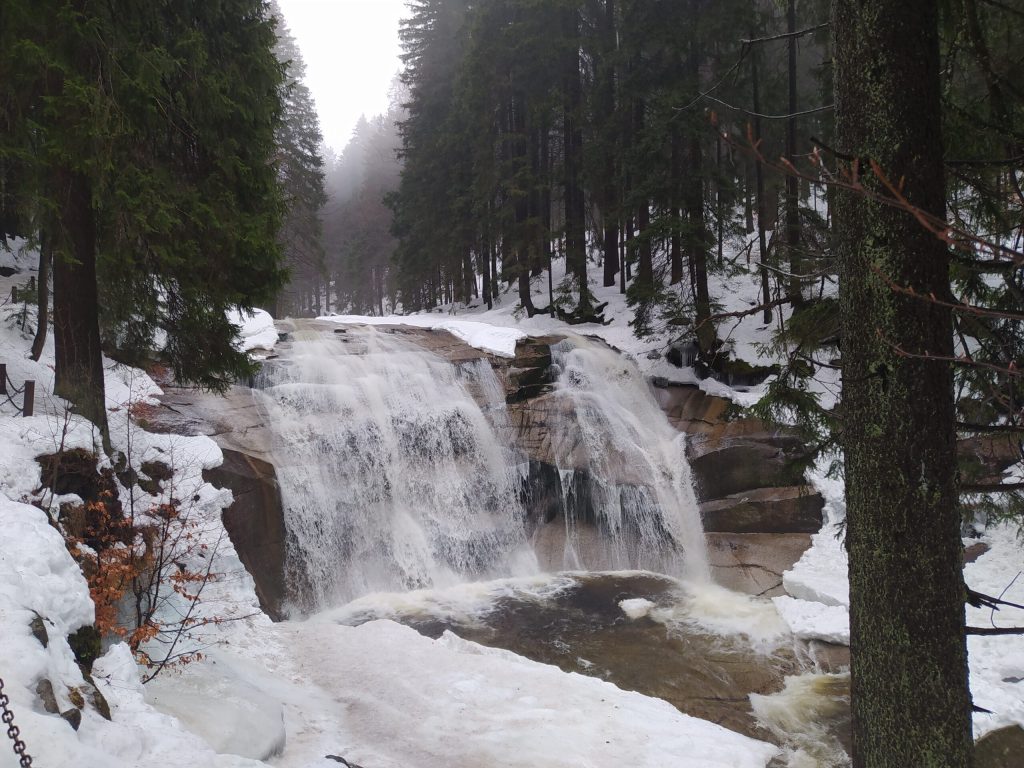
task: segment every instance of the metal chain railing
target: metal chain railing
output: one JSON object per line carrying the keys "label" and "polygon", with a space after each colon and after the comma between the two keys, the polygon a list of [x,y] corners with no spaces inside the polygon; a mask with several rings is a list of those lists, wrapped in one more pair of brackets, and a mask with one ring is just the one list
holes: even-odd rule
{"label": "metal chain railing", "polygon": [[7,727],[7,736],[13,743],[13,750],[18,755],[20,768],[32,768],[32,758],[26,751],[26,746],[20,737],[20,731],[14,724],[14,715],[10,708],[10,701],[4,690],[4,682],[0,677],[0,719]]}
{"label": "metal chain railing", "polygon": [[[14,383],[7,373],[6,364],[0,362],[0,406],[7,404],[11,405],[25,416],[33,416],[34,410],[35,382],[31,380],[26,380],[21,387],[15,387]],[[17,395],[22,395],[22,405],[18,404],[13,398]]]}

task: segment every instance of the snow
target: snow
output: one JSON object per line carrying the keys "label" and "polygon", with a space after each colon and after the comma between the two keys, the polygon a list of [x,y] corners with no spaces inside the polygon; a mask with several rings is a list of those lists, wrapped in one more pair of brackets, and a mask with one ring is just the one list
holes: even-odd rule
{"label": "snow", "polygon": [[655,603],[644,598],[633,598],[620,601],[619,605],[623,612],[631,619],[637,619],[648,615],[655,606]]}
{"label": "snow", "polygon": [[[1010,724],[1024,724],[1024,644],[1020,635],[994,636],[968,636],[972,698],[977,706],[990,710],[992,714],[974,713],[975,737]],[[965,580],[971,589],[1024,606],[1024,584],[1022,546],[1016,526],[1004,524],[987,529],[981,540],[990,546],[990,550],[965,567]],[[995,611],[967,606],[967,625],[982,627],[1001,627],[1024,626],[1024,610],[1007,607]]]}
{"label": "snow", "polygon": [[258,349],[268,351],[272,350],[278,341],[278,333],[275,327],[273,317],[263,309],[254,309],[248,312],[242,312],[238,310],[232,310],[228,312],[228,320],[239,328],[236,346],[242,351],[250,351]]}
{"label": "snow", "polygon": [[[345,711],[345,730],[325,734],[317,752],[338,754],[353,762],[377,768],[475,768],[497,764],[509,768],[574,768],[625,765],[654,768],[683,764],[696,768],[749,768],[765,766],[779,750],[773,746],[684,715],[666,702],[623,690],[601,680],[559,670],[498,649],[486,648],[447,633],[435,641],[385,619],[353,627],[317,621],[281,626],[286,644],[317,671],[317,681],[330,712]],[[293,765],[287,758],[280,765]]]}
{"label": "snow", "polygon": [[779,614],[793,635],[804,640],[816,640],[845,645],[850,644],[850,633],[848,609],[844,606],[829,605],[785,596],[778,596],[771,599]]}
{"label": "snow", "polygon": [[453,319],[438,315],[426,315],[392,316],[379,317],[352,315],[328,315],[317,319],[342,324],[369,325],[401,325],[447,331],[472,347],[504,357],[514,357],[517,342],[529,335],[523,331],[512,328],[498,327],[488,323]]}
{"label": "snow", "polygon": [[806,601],[822,603],[827,606],[849,606],[848,557],[843,545],[841,524],[845,517],[844,487],[841,480],[827,477],[822,467],[816,467],[810,474],[810,480],[815,489],[821,494],[825,502],[823,513],[824,524],[821,530],[812,536],[811,546],[794,566],[783,574],[783,586],[789,595]]}

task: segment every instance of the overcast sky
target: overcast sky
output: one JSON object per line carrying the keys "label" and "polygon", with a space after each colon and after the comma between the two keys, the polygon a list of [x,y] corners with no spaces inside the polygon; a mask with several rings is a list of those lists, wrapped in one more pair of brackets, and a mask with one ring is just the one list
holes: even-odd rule
{"label": "overcast sky", "polygon": [[325,142],[339,153],[344,148],[360,115],[371,116],[385,112],[388,101],[388,91],[392,78],[400,70],[398,31],[399,21],[405,13],[405,0],[278,0],[288,26],[299,46],[307,66],[306,83],[315,98]]}

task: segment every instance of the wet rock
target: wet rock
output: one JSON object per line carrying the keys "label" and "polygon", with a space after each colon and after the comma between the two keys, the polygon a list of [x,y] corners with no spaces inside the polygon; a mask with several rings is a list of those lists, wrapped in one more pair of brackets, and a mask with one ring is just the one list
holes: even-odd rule
{"label": "wet rock", "polygon": [[87,693],[91,704],[93,708],[100,716],[109,721],[112,720],[111,712],[109,704],[103,695],[96,686],[94,681],[89,671],[82,668],[83,677],[88,685]]}
{"label": "wet rock", "polygon": [[808,642],[808,652],[817,669],[826,673],[835,673],[849,671],[851,660],[850,650],[848,646],[823,641],[815,639]]}
{"label": "wet rock", "polygon": [[173,471],[166,463],[158,461],[142,462],[141,469],[147,478],[140,478],[138,484],[143,490],[152,495],[157,495],[162,492],[164,483],[173,477]]}
{"label": "wet rock", "polygon": [[965,547],[964,554],[964,563],[973,563],[984,554],[989,551],[990,547],[986,542],[976,542]]}
{"label": "wet rock", "polygon": [[46,678],[41,678],[36,685],[36,693],[43,705],[45,711],[51,714],[58,714],[60,710],[51,681]]}
{"label": "wet rock", "polygon": [[81,505],[62,504],[59,520],[67,537],[81,540],[93,549],[102,549],[109,546],[114,539],[129,543],[133,534],[126,523],[119,495],[119,487],[112,468],[99,469],[97,455],[83,449],[74,449],[57,453],[38,456],[35,461],[40,465],[42,485],[58,495],[75,494],[83,500]]}
{"label": "wet rock", "polygon": [[811,535],[804,533],[707,533],[706,538],[709,561],[715,582],[732,590],[758,596],[769,597],[786,594],[782,584],[782,574],[797,562],[810,545]]}
{"label": "wet rock", "polygon": [[705,532],[752,533],[814,533],[821,529],[824,501],[821,496],[808,486],[802,485],[782,488],[758,488],[700,504]]}
{"label": "wet rock", "polygon": [[68,641],[77,662],[85,671],[91,671],[93,663],[102,653],[102,635],[94,625],[87,625],[68,636]]}
{"label": "wet rock", "polygon": [[68,691],[68,697],[70,702],[78,709],[83,709],[85,706],[85,698],[80,688],[70,688]]}
{"label": "wet rock", "polygon": [[30,624],[30,629],[33,635],[40,643],[44,648],[48,647],[49,641],[48,633],[46,627],[43,617],[36,613]]}
{"label": "wet rock", "polygon": [[82,720],[82,714],[80,710],[75,708],[73,708],[61,713],[60,714],[61,718],[68,722],[75,731],[78,731]]}
{"label": "wet rock", "polygon": [[254,579],[261,608],[274,620],[284,619],[282,609],[286,594],[285,562],[287,537],[281,495],[273,465],[256,457],[233,450],[223,449],[224,461],[221,466],[203,472],[203,479],[219,487],[231,489],[235,501],[222,513],[222,520],[240,559]]}
{"label": "wet rock", "polygon": [[783,438],[749,439],[733,440],[693,457],[690,462],[698,490],[698,496],[703,500],[718,499],[762,488],[804,485],[804,469],[795,462],[802,447],[799,441]]}
{"label": "wet rock", "polygon": [[1020,768],[1024,759],[1024,729],[1019,725],[1011,725],[987,734],[975,743],[974,768]]}

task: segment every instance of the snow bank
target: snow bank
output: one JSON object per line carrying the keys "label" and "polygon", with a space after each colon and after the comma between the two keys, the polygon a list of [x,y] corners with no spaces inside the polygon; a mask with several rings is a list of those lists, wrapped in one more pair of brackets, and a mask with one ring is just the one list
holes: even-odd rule
{"label": "snow bank", "polygon": [[809,478],[813,486],[824,497],[825,505],[823,510],[824,524],[821,530],[813,536],[811,546],[794,566],[783,574],[783,586],[788,594],[797,598],[830,606],[849,606],[848,556],[843,544],[841,523],[845,518],[845,491],[843,481],[826,475],[820,466],[810,473]]}
{"label": "snow bank", "polygon": [[849,646],[850,634],[848,609],[844,606],[829,605],[785,596],[778,596],[772,600],[780,616],[795,636],[805,640],[815,639]]}
{"label": "snow bank", "polygon": [[376,768],[478,768],[483,765],[510,768],[617,768],[624,765],[643,768],[685,765],[691,768],[762,768],[778,752],[777,748],[680,713],[666,702],[623,690],[609,683],[532,661],[503,650],[486,648],[448,633],[434,641],[410,629],[384,619],[353,628],[320,621],[281,627],[283,642],[316,671],[317,683],[330,698],[334,712],[344,713],[342,732],[326,733],[312,752],[340,754],[350,761]]}
{"label": "snow bank", "polygon": [[472,347],[504,357],[515,357],[516,343],[527,336],[525,332],[514,328],[502,327],[488,323],[453,319],[448,316],[427,314],[421,315],[375,317],[352,315],[329,315],[317,319],[342,324],[369,325],[399,325],[447,331]]}
{"label": "snow bank", "polygon": [[[1016,723],[1024,725],[1024,643],[1019,635],[1002,636],[968,636],[968,646],[973,700],[977,706],[990,710],[992,714],[978,713],[974,715],[975,737],[1004,726]],[[1016,526],[1006,524],[988,528],[982,539],[991,549],[965,568],[965,579],[968,586],[977,591],[1018,604],[1024,604],[1024,560]],[[967,621],[969,625],[981,627],[1001,626],[1024,626],[1024,610],[1005,607],[996,612],[967,606]]]}
{"label": "snow bank", "polygon": [[278,341],[278,333],[275,326],[273,317],[267,312],[261,309],[255,309],[250,312],[242,312],[234,310],[228,312],[228,318],[231,323],[239,327],[238,337],[236,341],[236,347],[242,351],[250,351],[256,349],[271,351]]}

